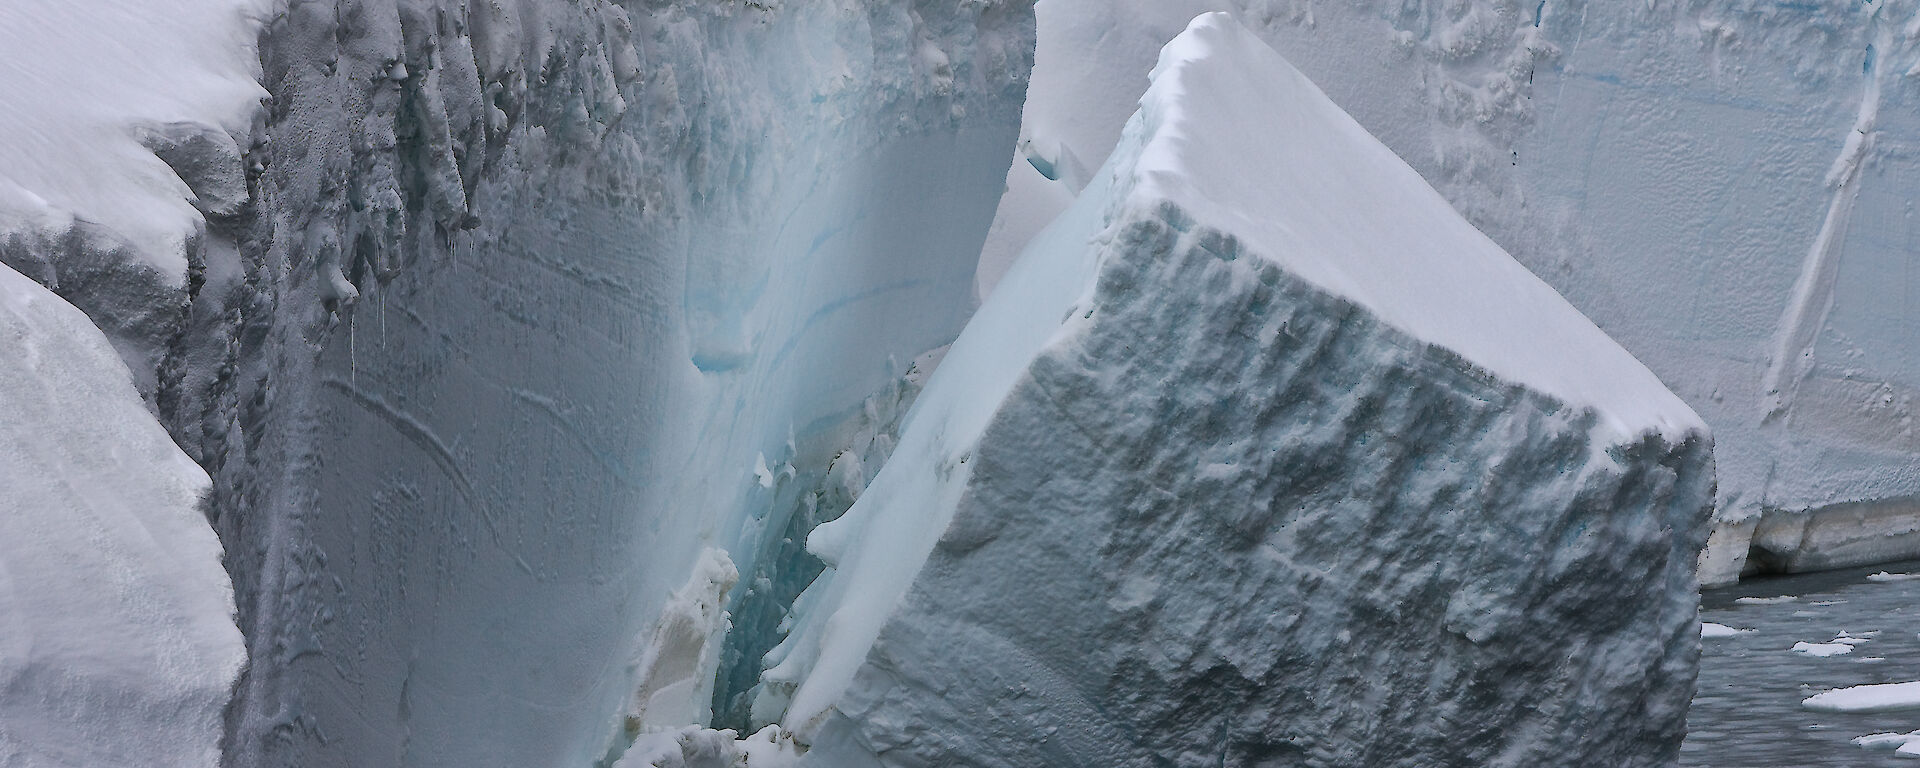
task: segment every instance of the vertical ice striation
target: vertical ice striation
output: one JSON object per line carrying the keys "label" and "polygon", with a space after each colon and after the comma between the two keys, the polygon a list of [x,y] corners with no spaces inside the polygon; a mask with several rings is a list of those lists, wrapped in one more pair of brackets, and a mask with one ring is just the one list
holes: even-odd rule
{"label": "vertical ice striation", "polygon": [[236,765],[590,765],[617,757],[636,734],[703,718],[728,620],[714,608],[753,597],[760,558],[788,528],[793,477],[822,475],[870,396],[897,380],[917,354],[950,342],[971,310],[973,269],[1013,150],[1033,42],[1031,3],[444,0],[296,0],[271,16],[260,49],[270,106],[247,141],[251,205],[218,226],[238,247],[210,255],[176,343],[159,366],[159,410],[169,429],[213,477],[212,513],[227,550],[252,661],[229,713],[228,761]]}
{"label": "vertical ice striation", "polygon": [[1705,537],[1714,484],[1710,441],[1701,420],[1634,358],[1452,210],[1434,190],[1266,45],[1225,14],[1208,14],[1168,45],[1117,151],[1065,215],[1035,240],[961,336],[906,420],[899,447],[854,508],[809,539],[830,568],[800,599],[794,632],[772,655],[755,716],[780,722],[810,746],[805,766],[1180,765],[1648,765],[1672,762],[1681,740],[1699,645],[1693,562]]}

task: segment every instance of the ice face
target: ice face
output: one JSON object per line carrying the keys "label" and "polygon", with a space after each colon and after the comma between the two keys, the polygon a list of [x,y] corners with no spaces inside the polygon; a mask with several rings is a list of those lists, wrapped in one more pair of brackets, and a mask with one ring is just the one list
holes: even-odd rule
{"label": "ice face", "polygon": [[[811,745],[807,765],[1148,765],[1311,761],[1358,765],[1639,764],[1673,760],[1680,744],[1699,643],[1693,572],[1714,488],[1709,441],[1696,416],[1545,284],[1516,266],[1270,49],[1225,15],[1204,16],[1166,48],[1148,93],[1116,152],[1073,207],[1032,245],[958,340],[907,419],[899,448],[850,512],[815,531],[809,544],[832,567],[800,601],[794,633],[772,655],[756,716],[779,720]],[[1417,302],[1381,298],[1437,264],[1474,279],[1527,317],[1502,319],[1471,292],[1437,290]],[[1538,346],[1580,344],[1579,362],[1544,354]],[[1345,174],[1291,173],[1316,161],[1334,162]],[[1481,318],[1476,337],[1458,335],[1460,318]],[[1411,226],[1428,236],[1411,247],[1396,234]],[[1473,723],[1468,736],[1441,723]]]}
{"label": "ice face", "polygon": [[[1911,189],[1916,82],[1915,2],[1816,2],[1777,6],[1725,0],[1677,4],[1496,0],[1443,4],[1335,4],[1285,0],[1043,0],[1037,9],[1041,39],[1022,141],[1091,158],[1105,155],[1133,110],[1159,46],[1199,11],[1232,10],[1414,167],[1472,221],[1641,359],[1712,425],[1716,438],[1720,517],[1730,522],[1772,510],[1845,507],[1802,557],[1788,541],[1806,521],[1788,521],[1761,545],[1784,548],[1774,567],[1817,568],[1920,554],[1912,529],[1920,476],[1911,470],[1910,402],[1920,381],[1908,304],[1912,222],[1903,214]],[[1016,165],[980,270],[983,290],[1073,194],[1022,163]],[[1720,533],[1708,566],[1720,582],[1738,575],[1754,530]]]}
{"label": "ice face", "polygon": [[241,635],[232,620],[232,589],[221,564],[221,547],[200,510],[208,476],[175,446],[146,409],[123,362],[85,315],[32,281],[0,265],[0,511],[0,691],[0,763],[28,767],[217,765],[224,706],[245,658]]}
{"label": "ice face", "polygon": [[[794,478],[822,476],[867,399],[899,378],[917,354],[950,342],[970,310],[972,274],[1012,150],[1032,43],[1031,10],[1016,2],[932,4],[335,1],[290,5],[261,43],[272,108],[253,136],[257,199],[230,227],[239,247],[211,259],[182,343],[168,354],[160,407],[168,426],[213,475],[212,508],[230,551],[253,663],[237,691],[228,759],[235,764],[579,766],[612,761],[642,733],[703,720],[727,624],[712,606],[753,596],[761,561],[789,525]],[[742,581],[691,578],[709,549],[723,553]]]}

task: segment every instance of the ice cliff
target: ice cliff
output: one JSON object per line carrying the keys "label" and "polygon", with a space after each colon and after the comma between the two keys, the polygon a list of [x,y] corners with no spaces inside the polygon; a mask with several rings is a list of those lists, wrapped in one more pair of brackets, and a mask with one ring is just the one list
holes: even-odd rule
{"label": "ice cliff", "polygon": [[[297,0],[273,3],[22,0],[0,9],[0,259],[83,310],[108,334],[154,416],[211,479],[204,509],[224,547],[250,663],[226,711],[223,761],[232,765],[606,765],[708,717],[720,667],[763,654],[790,583],[770,563],[806,558],[786,535],[796,519],[808,528],[866,482],[856,458],[885,459],[891,422],[916,390],[914,360],[950,342],[973,307],[972,277],[1016,134],[1034,42],[1030,2],[543,2],[536,0]],[[728,607],[752,633],[722,650]],[[205,724],[186,717],[178,734],[207,750]],[[136,433],[143,416],[118,405],[111,412]],[[37,579],[61,571],[33,558]],[[161,764],[208,763],[166,754]]]}
{"label": "ice cliff", "polygon": [[1029,246],[935,372],[904,425],[898,449],[851,510],[809,537],[830,569],[797,601],[794,631],[773,654],[753,712],[810,743],[804,766],[1164,765],[1653,765],[1675,759],[1699,649],[1693,571],[1714,495],[1711,447],[1702,421],[1628,353],[1451,209],[1444,199],[1265,44],[1224,14],[1211,14],[1169,44],[1116,151],[1065,215]]}
{"label": "ice cliff", "polygon": [[1471,2],[1337,3],[1291,0],[1043,0],[1038,7],[1040,42],[1022,142],[1027,160],[1015,165],[980,275],[987,288],[1027,240],[1073,199],[1075,166],[1099,162],[1118,139],[1160,45],[1202,10],[1232,10],[1414,167],[1475,223],[1650,367],[1713,426],[1719,475],[1719,530],[1706,578],[1724,582],[1739,574],[1751,540],[1762,567],[1797,570],[1920,555],[1920,468],[1911,411],[1920,373],[1914,349],[1912,201],[1920,5],[1909,0],[1602,2],[1595,0],[1475,0]]}
{"label": "ice cliff", "polygon": [[950,342],[971,310],[972,275],[1014,140],[1033,45],[1031,8],[1015,2],[817,3],[329,0],[287,3],[265,25],[260,54],[271,103],[244,139],[251,196],[246,209],[213,225],[237,246],[211,255],[187,306],[184,340],[165,353],[156,404],[164,423],[211,475],[213,522],[226,544],[252,663],[230,710],[228,758],[234,765],[589,765],[618,758],[633,738],[705,720],[726,620],[716,607],[759,594],[763,552],[776,552],[802,491],[865,424],[869,398],[899,381],[917,355]]}

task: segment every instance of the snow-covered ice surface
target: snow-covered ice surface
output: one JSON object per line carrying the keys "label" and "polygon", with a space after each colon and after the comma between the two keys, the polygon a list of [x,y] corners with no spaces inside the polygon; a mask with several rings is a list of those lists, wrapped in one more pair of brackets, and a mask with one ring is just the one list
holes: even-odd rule
{"label": "snow-covered ice surface", "polygon": [[23,768],[94,768],[100,766],[212,766],[218,764],[222,708],[246,657],[233,617],[232,589],[221,566],[221,546],[199,508],[208,483],[206,474],[174,445],[142,403],[125,364],[85,315],[36,283],[0,264],[0,495],[0,765]]}
{"label": "snow-covered ice surface", "polygon": [[[1920,711],[1856,712],[1815,711],[1801,702],[1831,690],[1909,682],[1920,665],[1920,582],[1875,583],[1864,580],[1881,566],[1818,574],[1760,579],[1734,587],[1703,592],[1703,620],[1752,630],[1704,643],[1697,694],[1693,702],[1680,765],[1702,768],[1751,768],[1756,765],[1837,768],[1912,764],[1893,752],[1898,742],[1863,751],[1853,740],[1867,734],[1904,734],[1920,726]],[[1812,658],[1788,650],[1795,642],[1831,639],[1828,643],[1854,646],[1854,653],[1830,658]],[[1735,602],[1740,596],[1758,596],[1789,590],[1804,597],[1790,604],[1750,604]]]}
{"label": "snow-covered ice surface", "polygon": [[1849,654],[1853,651],[1852,645],[1844,643],[1811,643],[1802,641],[1795,643],[1790,650],[1797,653],[1820,658]]}
{"label": "snow-covered ice surface", "polygon": [[[235,247],[207,249],[202,282],[181,315],[185,331],[151,370],[164,423],[213,478],[213,519],[228,549],[253,662],[237,690],[226,759],[233,765],[504,765],[537,768],[615,763],[631,743],[705,719],[709,679],[744,647],[770,646],[782,587],[764,572],[836,455],[883,418],[875,394],[895,388],[916,355],[951,342],[971,310],[973,272],[1013,148],[1032,47],[1031,7],[1013,0],[960,3],[464,0],[322,0],[284,4],[260,44],[271,109],[245,139],[253,200],[208,227]],[[865,474],[844,468],[834,483],[863,487]]]}
{"label": "snow-covered ice surface", "polygon": [[802,764],[850,768],[875,765],[1458,764],[1630,764],[1669,759],[1678,748],[1699,640],[1692,570],[1711,499],[1710,451],[1700,421],[1644,368],[1447,207],[1447,203],[1272,50],[1225,15],[1203,16],[1166,48],[1124,141],[1069,211],[1035,241],[954,345],[906,421],[898,450],[850,512],[814,531],[809,544],[832,568],[798,601],[795,630],[774,654],[754,715],[779,720],[812,746]]}
{"label": "snow-covered ice surface", "polygon": [[[1332,3],[1309,0],[1040,0],[1040,47],[1022,135],[1028,155],[1055,166],[1062,157],[1097,163],[1117,141],[1160,43],[1202,10],[1232,10],[1426,177],[1468,217],[1642,360],[1707,420],[1715,435],[1721,518],[1749,522],[1764,510],[1823,510],[1840,516],[1808,537],[1792,525],[1764,542],[1778,551],[1767,567],[1804,569],[1897,559],[1920,550],[1920,472],[1912,410],[1920,388],[1919,315],[1908,310],[1920,274],[1906,267],[1920,235],[1907,211],[1919,173],[1919,4],[1910,0],[1611,2],[1592,0]],[[1072,199],[1072,183],[1047,181],[1030,162],[1015,162],[982,266],[980,286],[989,288],[1025,242]],[[1752,529],[1719,535],[1707,577],[1728,582],[1741,570]]]}
{"label": "snow-covered ice surface", "polygon": [[237,163],[238,152],[229,134],[246,136],[264,92],[255,76],[259,68],[254,42],[265,0],[7,0],[0,13],[0,147],[0,237],[110,238],[175,286],[187,282],[187,243],[203,221],[194,204],[217,204],[201,198],[154,150],[207,134],[217,134]]}
{"label": "snow-covered ice surface", "polygon": [[232,215],[247,196],[235,135],[247,135],[263,95],[254,44],[264,3],[247,0],[10,0],[0,5],[0,763],[9,766],[211,766],[219,763],[223,710],[245,658],[221,546],[202,511],[208,475],[174,444],[141,397],[155,391],[155,362],[173,335],[192,279],[190,265],[208,244],[206,215]]}
{"label": "snow-covered ice surface", "polygon": [[128,361],[138,387],[149,398],[158,396],[161,360],[184,330],[185,309],[209,259],[232,244],[210,224],[241,212],[249,196],[242,153],[266,92],[258,82],[257,36],[269,3],[264,0],[12,0],[0,5],[0,136],[0,262],[36,280],[88,313]]}
{"label": "snow-covered ice surface", "polygon": [[1920,682],[1863,685],[1827,691],[1808,698],[1801,703],[1808,710],[1823,712],[1862,713],[1887,712],[1920,709]]}

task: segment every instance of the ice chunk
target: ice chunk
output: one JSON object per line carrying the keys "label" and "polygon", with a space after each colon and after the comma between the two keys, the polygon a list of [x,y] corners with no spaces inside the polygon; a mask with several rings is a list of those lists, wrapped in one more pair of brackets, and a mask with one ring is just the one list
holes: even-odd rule
{"label": "ice chunk", "polygon": [[210,766],[218,764],[223,705],[245,658],[220,545],[199,507],[208,476],[172,443],[135,392],[129,371],[99,330],[81,312],[11,269],[0,265],[0,478],[0,691],[0,764],[11,766]]}
{"label": "ice chunk", "polygon": [[1706,622],[1701,624],[1701,635],[1703,639],[1717,639],[1730,637],[1753,631],[1749,629],[1740,629],[1712,622]]}
{"label": "ice chunk", "polygon": [[1899,582],[1920,579],[1920,574],[1911,574],[1907,573],[1895,574],[1883,571],[1866,576],[1867,580],[1874,582],[1879,582],[1883,583],[1892,582]]}
{"label": "ice chunk", "polygon": [[1810,710],[1828,712],[1865,713],[1920,709],[1920,681],[1902,683],[1865,685],[1831,690],[1803,700],[1803,707]]}
{"label": "ice chunk", "polygon": [[1802,641],[1795,644],[1790,650],[1794,652],[1816,657],[1827,657],[1851,653],[1853,649],[1850,644],[1840,643],[1810,643]]}
{"label": "ice chunk", "polygon": [[1734,602],[1741,605],[1768,605],[1790,603],[1799,600],[1798,596],[1784,595],[1780,596],[1760,597],[1753,596],[1737,598]]}
{"label": "ice chunk", "polygon": [[1880,733],[1857,737],[1852,742],[1866,749],[1885,749],[1890,750],[1899,748],[1915,740],[1920,740],[1920,730],[1907,733]]}
{"label": "ice chunk", "polygon": [[[801,598],[795,631],[773,655],[755,715],[791,726],[812,746],[805,764],[1248,764],[1310,756],[1344,764],[1634,764],[1672,753],[1682,736],[1698,623],[1692,571],[1713,486],[1705,429],[1691,411],[1550,288],[1518,266],[1276,54],[1225,15],[1212,14],[1167,47],[1125,140],[1069,211],[1035,241],[961,336],[909,416],[898,450],[850,512],[815,531],[809,544],[832,568]],[[1430,729],[1439,716],[1473,722],[1488,737],[1471,745]],[[1483,675],[1498,675],[1499,689],[1473,693]]]}

